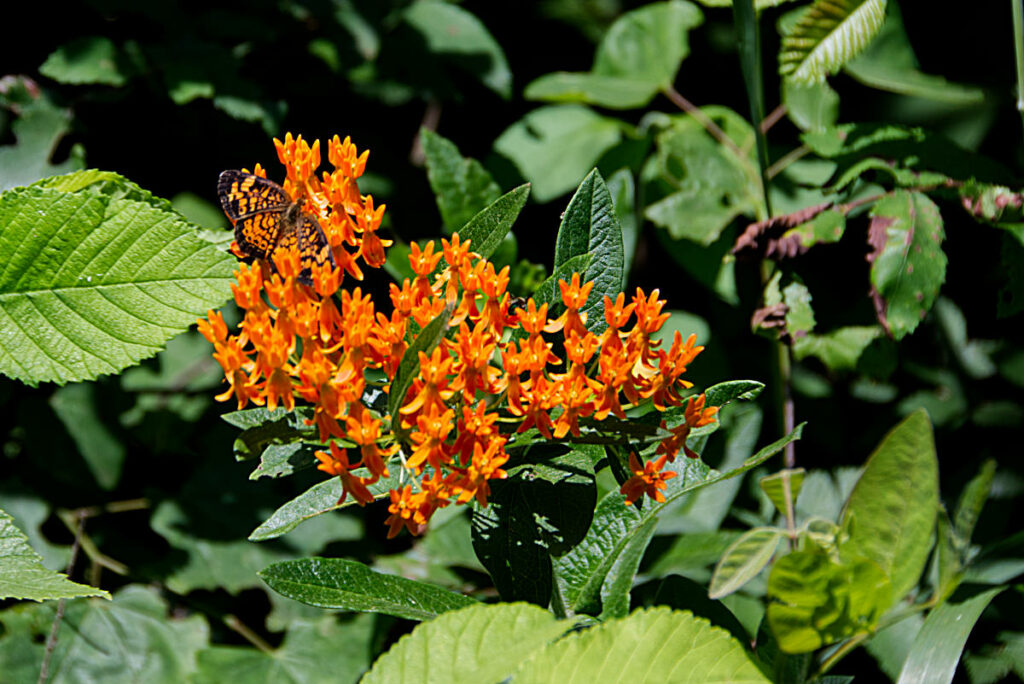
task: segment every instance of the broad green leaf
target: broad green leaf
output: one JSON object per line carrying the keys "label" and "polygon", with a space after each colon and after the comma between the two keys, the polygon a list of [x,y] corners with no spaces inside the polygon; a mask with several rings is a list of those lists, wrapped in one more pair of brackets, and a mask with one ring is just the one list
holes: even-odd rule
{"label": "broad green leaf", "polygon": [[98,36],[83,36],[63,45],[49,55],[45,62],[39,68],[40,73],[61,83],[74,84],[100,84],[118,87],[124,85],[126,81],[125,65],[114,44],[109,38]]}
{"label": "broad green leaf", "polygon": [[71,581],[62,573],[52,571],[42,566],[42,557],[30,547],[26,535],[15,525],[11,516],[0,509],[0,557],[3,561],[0,565],[0,599],[14,598],[41,601],[48,599],[71,598],[87,596],[97,596],[109,599],[110,594],[100,589]]}
{"label": "broad green leaf", "polygon": [[158,352],[170,338],[186,329],[209,308],[220,306],[230,295],[229,286],[234,258],[195,236],[195,229],[170,210],[160,210],[144,202],[84,190],[72,193],[38,187],[9,191],[0,196],[0,251],[8,255],[0,279],[0,372],[30,384],[47,381],[62,384],[116,372]]}
{"label": "broad green leaf", "polygon": [[758,381],[746,380],[738,380],[719,383],[710,387],[705,390],[706,406],[723,406],[737,399],[749,401],[755,399],[764,388],[764,384]]}
{"label": "broad green leaf", "polygon": [[449,303],[440,314],[424,327],[416,338],[406,351],[403,357],[390,388],[388,399],[388,413],[392,417],[393,429],[397,429],[399,420],[394,419],[405,400],[407,393],[419,371],[420,365],[419,353],[423,353],[429,356],[440,341],[445,335],[449,327],[448,323],[454,307]]}
{"label": "broad green leaf", "polygon": [[956,603],[949,601],[937,607],[930,612],[917,636],[901,671],[897,684],[936,684],[952,682],[955,671],[968,637],[978,619],[993,598],[1004,589],[1000,587],[978,593],[970,598]]}
{"label": "broad green leaf", "polygon": [[532,655],[516,673],[514,679],[516,683],[555,682],[566,684],[627,681],[715,682],[748,683],[769,681],[746,653],[742,645],[721,628],[713,627],[704,619],[694,617],[691,613],[660,608],[635,611],[627,618],[608,621],[584,631],[576,632]]}
{"label": "broad green leaf", "polygon": [[568,72],[560,71],[543,75],[526,86],[523,95],[526,99],[550,102],[592,104],[613,109],[635,109],[646,105],[659,93],[659,83],[652,81],[622,76],[605,75],[589,72]]}
{"label": "broad green leaf", "polygon": [[813,84],[803,84],[785,80],[782,84],[782,99],[787,109],[787,115],[794,124],[802,130],[823,130],[836,124],[839,112],[839,95],[824,81]]}
{"label": "broad green leaf", "polygon": [[781,649],[788,653],[805,653],[863,632],[871,632],[893,599],[890,582],[882,568],[867,558],[856,558],[838,564],[820,549],[793,552],[776,560],[769,575],[768,594],[772,601],[768,604],[767,619]]}
{"label": "broad green leaf", "polygon": [[799,361],[809,357],[816,357],[832,371],[853,370],[865,349],[875,340],[885,333],[880,326],[874,326],[852,326],[842,327],[825,334],[810,334],[795,340],[793,346],[794,357]]}
{"label": "broad green leaf", "polygon": [[[294,529],[306,520],[356,503],[352,497],[348,497],[343,501],[339,501],[343,493],[339,478],[332,478],[312,486],[304,493],[282,505],[265,521],[248,536],[249,541],[266,541],[283,535]],[[390,469],[390,476],[368,486],[369,491],[378,499],[387,496],[390,489],[399,487],[401,483],[399,468],[395,466]]]}
{"label": "broad green leaf", "polygon": [[264,477],[274,478],[287,476],[299,471],[312,467],[318,462],[315,455],[316,450],[322,450],[326,451],[329,447],[325,444],[310,444],[297,442],[282,444],[270,444],[262,453],[260,459],[260,465],[250,474],[249,479],[254,480]]}
{"label": "broad green leaf", "polygon": [[785,534],[784,530],[771,527],[757,527],[746,532],[727,549],[716,566],[708,592],[709,599],[718,599],[736,591],[748,582],[766,566],[774,554],[779,541]]}
{"label": "broad green leaf", "polygon": [[314,606],[349,611],[382,613],[412,620],[428,620],[442,613],[477,603],[474,599],[424,583],[375,572],[363,564],[348,560],[315,557],[275,563],[260,571],[259,576],[275,591],[289,598]]}
{"label": "broad green leaf", "polygon": [[581,451],[564,452],[564,446],[534,446],[527,455],[532,460],[508,469],[508,478],[491,482],[492,491],[486,507],[475,506],[472,521],[473,545],[478,557],[490,574],[504,601],[524,600],[546,607],[552,595],[552,563],[550,557],[562,555],[586,537],[597,499],[591,458]]}
{"label": "broad green leaf", "polygon": [[783,36],[779,54],[780,73],[798,83],[820,83],[829,74],[834,74],[846,63],[862,52],[881,27],[885,17],[886,0],[817,0],[801,16],[792,30]]}
{"label": "broad green leaf", "polygon": [[729,223],[740,214],[753,215],[761,202],[760,176],[754,155],[755,133],[748,123],[732,110],[715,106],[702,108],[702,112],[723,131],[731,146],[718,141],[691,116],[666,118],[667,126],[656,138],[656,167],[659,180],[672,190],[668,195],[649,204],[645,210],[645,216],[657,225],[667,229],[673,238],[684,238],[706,246],[714,242]]}
{"label": "broad green leaf", "polygon": [[869,241],[874,250],[870,253],[872,293],[879,320],[897,341],[915,330],[924,316],[931,308],[945,279],[947,258],[941,247],[944,236],[943,223],[937,206],[923,193],[898,191],[876,203],[871,212],[872,219],[869,230]]}
{"label": "broad green leaf", "polygon": [[528,604],[500,604],[475,606],[447,613],[419,626],[401,639],[375,663],[373,669],[361,680],[364,684],[391,683],[450,682],[454,684],[475,684],[479,682],[497,682],[507,680],[522,660],[557,638],[574,624],[567,621],[558,621],[548,612]]}
{"label": "broad green leaf", "polygon": [[98,484],[105,490],[113,489],[120,479],[126,448],[103,422],[95,404],[94,387],[90,384],[79,383],[59,388],[50,398],[51,406],[72,438]]}
{"label": "broad green leaf", "polygon": [[942,77],[921,72],[904,27],[897,2],[888,3],[885,20],[877,35],[861,54],[844,65],[845,72],[865,85],[900,94],[959,105],[966,105],[981,102],[984,98],[984,91],[980,88],[952,83]]}
{"label": "broad green leaf", "polygon": [[503,195],[472,217],[468,223],[459,230],[460,239],[472,241],[470,248],[474,252],[486,258],[491,256],[499,247],[525,204],[530,192],[530,185],[524,184]]}
{"label": "broad green leaf", "polygon": [[14,86],[8,84],[6,95],[15,90],[25,95],[17,101],[19,116],[9,125],[17,143],[0,146],[0,190],[26,185],[45,177],[69,172],[84,167],[84,152],[80,146],[73,146],[67,160],[53,165],[51,160],[60,142],[70,129],[71,115],[70,111],[56,106],[45,92],[39,94],[34,83],[30,91],[21,80],[15,80]]}
{"label": "broad green leaf", "polygon": [[[49,682],[60,684],[89,681],[116,684],[130,684],[140,682],[185,682],[194,669],[197,652],[209,644],[209,628],[203,615],[169,617],[168,605],[156,589],[130,584],[116,593],[112,601],[81,599],[68,602],[57,635],[57,644],[49,664]],[[37,680],[44,655],[46,639],[54,622],[55,605],[45,604],[38,606],[23,606],[26,610],[0,612],[5,634],[0,639],[0,670],[5,682],[32,682]]]}
{"label": "broad green leaf", "polygon": [[494,143],[494,150],[511,160],[532,186],[532,193],[539,202],[546,202],[574,189],[596,163],[602,154],[620,141],[624,126],[621,122],[598,115],[586,107],[575,105],[543,107],[533,111],[504,131]]}
{"label": "broad green leaf", "polygon": [[787,510],[792,510],[798,498],[806,471],[802,467],[792,470],[786,469],[765,477],[759,481],[759,486],[772,502],[780,514],[785,515]]}
{"label": "broad green leaf", "polygon": [[501,195],[500,189],[486,169],[474,159],[462,157],[454,143],[426,128],[420,128],[420,139],[425,157],[428,177],[447,234],[458,231],[474,216],[493,202]]}
{"label": "broad green leaf", "polygon": [[437,0],[421,0],[411,4],[402,14],[403,19],[422,36],[429,51],[448,60],[477,78],[486,86],[507,100],[512,94],[512,75],[502,48],[487,29],[474,14],[459,6]]}
{"label": "broad green leaf", "polygon": [[594,283],[586,304],[580,311],[586,316],[587,329],[598,335],[608,326],[604,316],[604,296],[614,299],[622,291],[624,269],[622,232],[615,214],[610,193],[599,172],[595,168],[583,181],[564,212],[556,240],[554,262],[556,270],[574,257],[589,254],[591,259],[581,279],[581,283],[590,281]]}
{"label": "broad green leaf", "polygon": [[[787,2],[791,2],[794,0],[754,0],[754,8],[759,11],[770,8],[779,6]],[[733,4],[733,0],[695,0],[703,6],[716,8],[731,7]]]}
{"label": "broad green leaf", "polygon": [[909,416],[886,436],[869,459],[862,474],[847,503],[840,524],[849,537],[839,546],[843,558],[863,557],[873,560],[892,581],[892,601],[900,600],[917,584],[929,552],[939,504],[938,491],[938,467],[931,425],[925,412],[919,411]]}
{"label": "broad green leaf", "polygon": [[623,77],[654,82],[663,88],[671,85],[682,61],[689,54],[688,31],[703,23],[703,15],[696,6],[683,0],[672,0],[668,2],[653,3],[624,14],[612,24],[597,50],[593,70],[597,74]]}
{"label": "broad green leaf", "polygon": [[374,618],[370,615],[358,615],[353,619],[341,623],[334,614],[328,614],[316,619],[296,619],[291,622],[280,646],[268,653],[250,647],[215,645],[200,651],[197,655],[196,671],[189,680],[190,684],[220,684],[227,681],[233,684],[306,683],[335,681],[340,682],[356,681],[369,667],[371,663]]}
{"label": "broad green leaf", "polygon": [[652,518],[640,524],[630,536],[627,542],[613,559],[601,589],[602,609],[600,619],[628,616],[631,600],[631,592],[640,563],[655,532],[657,521]]}
{"label": "broad green leaf", "polygon": [[726,630],[741,643],[750,643],[750,635],[736,616],[720,601],[710,599],[705,585],[677,575],[673,575],[665,578],[659,586],[654,599],[654,605],[668,607],[673,609],[690,611],[697,617],[709,620],[711,624]]}

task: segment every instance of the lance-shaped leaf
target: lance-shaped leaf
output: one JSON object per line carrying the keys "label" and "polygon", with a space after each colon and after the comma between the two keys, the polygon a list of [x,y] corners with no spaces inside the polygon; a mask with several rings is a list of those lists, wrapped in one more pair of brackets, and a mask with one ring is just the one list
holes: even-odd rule
{"label": "lance-shaped leaf", "polygon": [[447,233],[458,231],[475,215],[496,200],[501,194],[500,188],[485,168],[475,159],[462,157],[454,143],[426,128],[420,128],[420,139],[424,152],[428,178]]}
{"label": "lance-shaped leaf", "polygon": [[470,247],[472,251],[486,258],[491,256],[500,245],[524,206],[529,195],[530,188],[529,184],[524,184],[503,195],[471,218],[469,222],[459,230],[460,239],[472,240]]}
{"label": "lance-shaped leaf", "polygon": [[516,684],[532,684],[536,682],[556,682],[568,684],[631,681],[765,683],[769,681],[745,651],[743,645],[723,629],[711,626],[706,619],[694,617],[691,613],[659,607],[635,612],[627,618],[607,621],[588,630],[576,632],[535,653],[514,676]]}
{"label": "lance-shaped leaf", "polygon": [[799,494],[805,473],[803,468],[787,469],[761,479],[759,485],[775,506],[779,513],[785,515],[787,510],[792,509]]}
{"label": "lance-shaped leaf", "polygon": [[69,598],[88,596],[99,596],[109,599],[110,595],[106,591],[71,581],[63,574],[52,571],[43,566],[41,557],[29,546],[27,537],[14,523],[10,515],[0,509],[0,557],[3,561],[0,565],[0,599],[14,598],[41,601],[48,599]]}
{"label": "lance-shaped leaf", "polygon": [[318,607],[361,612],[377,612],[413,620],[428,620],[442,613],[475,604],[475,599],[425,583],[376,572],[363,564],[348,560],[315,557],[272,564],[259,572],[259,576],[275,591],[289,598]]}
{"label": "lance-shaped leaf", "polygon": [[930,422],[924,410],[919,410],[909,416],[886,436],[870,458],[860,479],[850,496],[840,522],[848,537],[839,547],[843,558],[865,557],[873,561],[891,578],[894,601],[902,598],[918,582],[930,549],[939,504],[938,491],[938,465]]}
{"label": "lance-shaped leaf", "polygon": [[572,623],[557,620],[548,612],[534,606],[521,604],[479,605],[449,612],[421,625],[405,636],[374,664],[373,669],[361,680],[364,684],[433,681],[465,684],[506,681],[524,659],[572,627]]}
{"label": "lance-shaped leaf", "polygon": [[847,62],[862,52],[881,27],[885,17],[886,0],[817,0],[803,14],[792,29],[783,37],[779,55],[780,73],[794,81],[808,84],[822,82],[828,74],[834,74]]}
{"label": "lance-shaped leaf", "polygon": [[234,258],[199,238],[195,229],[164,202],[144,197],[149,194],[123,179],[88,185],[72,193],[45,186],[13,189],[0,196],[0,252],[6,256],[0,271],[0,372],[30,384],[47,381],[63,384],[117,372],[160,351],[170,338],[183,331],[210,308],[219,307],[228,297]]}
{"label": "lance-shaped leaf", "polygon": [[404,400],[408,390],[419,371],[420,365],[419,353],[430,354],[447,332],[449,320],[454,307],[449,303],[440,314],[424,327],[414,341],[406,351],[403,357],[391,386],[388,399],[388,411],[395,425],[399,422],[395,417]]}
{"label": "lance-shaped leaf", "polygon": [[871,266],[872,297],[879,321],[897,341],[914,331],[924,316],[931,308],[945,279],[947,258],[941,247],[944,236],[943,223],[937,206],[924,193],[899,191],[877,202],[871,213],[872,218],[869,230],[869,242],[873,251],[867,256]]}
{"label": "lance-shaped leaf", "polygon": [[589,254],[592,258],[581,278],[581,282],[594,281],[594,286],[581,312],[585,314],[588,329],[598,335],[608,326],[604,317],[604,296],[615,298],[623,287],[624,259],[622,233],[607,186],[598,171],[594,169],[583,181],[565,211],[556,240],[554,263],[556,269],[574,257]]}
{"label": "lance-shaped leaf", "polygon": [[713,599],[721,598],[737,590],[760,572],[771,559],[777,547],[779,539],[786,533],[782,529],[765,527],[759,527],[748,531],[728,548],[717,565],[709,589],[709,597]]}

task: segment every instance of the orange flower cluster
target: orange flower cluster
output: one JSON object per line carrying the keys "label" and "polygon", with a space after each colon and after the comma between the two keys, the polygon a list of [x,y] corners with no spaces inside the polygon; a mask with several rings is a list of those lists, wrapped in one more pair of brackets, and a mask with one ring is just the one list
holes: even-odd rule
{"label": "orange flower cluster", "polygon": [[[626,418],[625,408],[648,400],[660,411],[685,404],[680,392],[693,385],[680,377],[703,348],[677,333],[668,351],[653,337],[669,317],[656,291],[647,296],[639,289],[628,305],[623,294],[604,300],[606,330],[599,336],[588,330],[583,310],[594,283],[559,281],[565,312],[549,320],[547,305],[528,300],[522,308],[511,307],[508,267],[498,270],[455,234],[437,253],[433,241],[422,248],[413,243],[409,260],[416,277],[391,286],[391,316],[377,310],[369,295],[340,289],[344,271],[361,280],[357,257],[372,267],[382,265],[385,242],[375,236],[385,207],[374,208],[372,196],[360,196],[356,182],[367,161],[348,141],[331,140],[328,156],[336,171],[318,178],[319,146],[289,137],[276,143],[279,157],[287,169],[286,191],[316,211],[333,247],[338,267],[326,264],[312,268],[312,286],[299,282],[299,253],[281,249],[274,253],[276,272],[240,264],[233,289],[236,303],[246,312],[237,334],[230,334],[220,313],[211,312],[198,328],[213,345],[229,386],[217,399],[224,402],[234,396],[240,410],[249,403],[294,409],[296,396],[314,408],[310,420],[328,449],[316,452],[321,470],[340,479],[344,493],[362,506],[375,500],[370,488],[398,466],[402,485],[390,490],[389,538],[404,528],[418,535],[437,508],[476,500],[486,506],[492,479],[504,479],[508,440],[532,427],[549,440],[581,435],[581,419]],[[661,471],[683,448],[690,429],[713,421],[716,407],[704,408],[704,394],[686,400],[685,419],[658,447],[659,458],[642,466],[634,454],[629,461],[635,474],[621,489],[629,504],[644,494],[663,501],[660,491],[675,473]],[[395,415],[377,413],[363,402],[370,370],[385,378],[377,384],[390,391],[404,357],[422,329],[447,311],[448,331],[431,350],[418,352],[418,370]],[[558,358],[554,338],[558,332],[565,359]]]}

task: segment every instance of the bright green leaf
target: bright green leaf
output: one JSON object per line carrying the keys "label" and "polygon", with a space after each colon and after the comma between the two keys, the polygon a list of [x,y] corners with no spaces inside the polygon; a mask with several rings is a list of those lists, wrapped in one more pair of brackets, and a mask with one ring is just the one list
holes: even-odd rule
{"label": "bright green leaf", "polygon": [[747,583],[763,569],[774,555],[778,542],[785,532],[777,528],[765,527],[757,527],[746,532],[727,549],[716,566],[708,592],[709,598],[718,599],[734,592]]}
{"label": "bright green leaf", "polygon": [[803,84],[785,80],[782,85],[782,99],[787,109],[787,116],[802,130],[822,130],[834,125],[837,121],[839,112],[839,95],[824,81],[813,84]]}
{"label": "bright green leaf", "polygon": [[703,23],[703,15],[696,6],[683,0],[672,0],[668,2],[653,3],[624,14],[612,24],[597,50],[593,70],[597,74],[607,76],[617,76],[653,82],[662,87],[671,86],[681,62],[689,54],[688,31]]}
{"label": "bright green leaf", "polygon": [[780,514],[785,515],[787,510],[792,510],[798,498],[806,471],[802,468],[792,469],[785,469],[769,476],[763,477],[759,482],[759,486],[772,502]]}
{"label": "bright green leaf", "polygon": [[428,620],[442,613],[477,603],[474,599],[424,583],[379,573],[358,562],[341,559],[319,558],[314,557],[272,564],[260,571],[259,576],[275,591],[289,598],[318,607],[350,611],[382,613],[413,620]]}
{"label": "bright green leaf", "polygon": [[459,231],[460,240],[472,240],[471,250],[485,258],[490,257],[502,243],[525,204],[530,192],[530,185],[524,184],[503,195],[476,214]]}
{"label": "bright green leaf", "polygon": [[71,581],[63,574],[49,570],[42,565],[42,558],[29,546],[27,537],[14,523],[10,515],[0,509],[0,558],[4,559],[0,567],[0,599],[12,598],[39,601],[51,599],[97,596],[109,599],[110,595],[106,591]]}
{"label": "bright green leaf", "polygon": [[690,613],[662,608],[635,611],[627,618],[608,621],[584,631],[576,632],[536,653],[524,663],[513,679],[518,684],[557,682],[561,684],[590,684],[594,682],[643,681],[708,683],[713,682],[752,683],[769,681],[750,658],[741,644],[725,631]]}
{"label": "bright green leaf", "polygon": [[497,682],[506,680],[523,659],[555,639],[572,626],[571,622],[557,620],[548,612],[528,604],[499,604],[475,606],[447,613],[421,625],[404,637],[376,662],[372,670],[361,680],[364,684],[385,683],[400,683],[418,684],[425,681],[449,682],[453,684],[475,684],[479,682]]}
{"label": "bright green leaf", "polygon": [[458,231],[474,216],[501,196],[500,188],[494,181],[489,172],[476,160],[462,157],[454,143],[426,128],[420,128],[420,139],[425,157],[428,177],[447,234]]}
{"label": "bright green leaf", "polygon": [[839,549],[844,558],[864,557],[873,560],[892,581],[892,601],[901,599],[917,584],[930,549],[938,508],[938,467],[931,425],[925,412],[919,411],[912,414],[887,434],[868,461],[862,474],[847,503],[840,523],[849,536]]}
{"label": "bright green leaf", "polygon": [[0,276],[0,372],[28,383],[78,381],[116,372],[158,352],[170,338],[192,325],[207,309],[220,306],[230,295],[228,285],[235,259],[195,236],[195,229],[170,210],[160,210],[148,203],[85,190],[71,193],[36,187],[9,191],[0,196],[0,250],[8,256]]}
{"label": "bright green leaf", "polygon": [[817,0],[801,16],[790,32],[783,36],[779,55],[780,73],[795,82],[811,84],[823,81],[828,74],[834,74],[846,63],[861,52],[878,32],[884,20],[886,0]]}

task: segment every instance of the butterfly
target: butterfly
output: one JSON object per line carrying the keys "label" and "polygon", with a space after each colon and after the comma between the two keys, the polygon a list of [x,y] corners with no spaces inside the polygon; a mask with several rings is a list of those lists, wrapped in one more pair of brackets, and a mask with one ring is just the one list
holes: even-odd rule
{"label": "butterfly", "polygon": [[337,265],[327,238],[316,218],[302,208],[301,203],[293,201],[280,185],[262,177],[236,170],[226,170],[219,175],[218,193],[223,210],[234,226],[235,238],[240,250],[248,256],[266,260],[273,266],[272,254],[280,248],[298,247],[302,268],[297,280],[308,285],[312,283],[311,273],[313,265]]}

